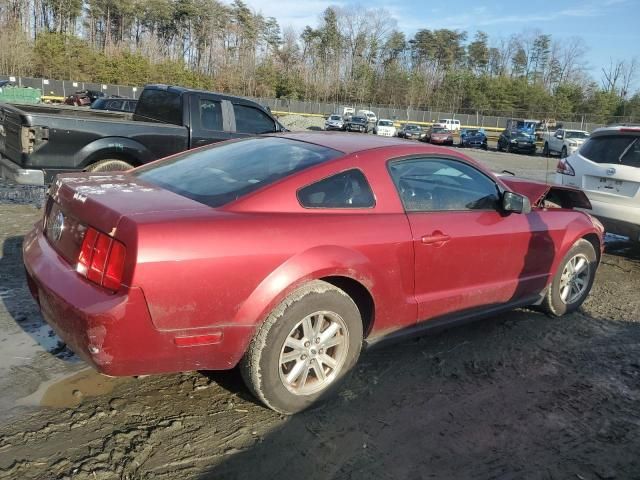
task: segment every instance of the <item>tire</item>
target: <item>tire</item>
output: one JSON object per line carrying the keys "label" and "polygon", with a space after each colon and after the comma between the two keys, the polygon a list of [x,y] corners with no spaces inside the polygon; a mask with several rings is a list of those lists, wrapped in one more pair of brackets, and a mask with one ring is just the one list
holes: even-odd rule
{"label": "tire", "polygon": [[[360,313],[352,299],[343,291],[324,281],[312,281],[295,291],[274,309],[259,329],[240,363],[240,369],[244,380],[251,392],[268,407],[282,414],[293,414],[305,409],[335,392],[356,363],[362,347],[363,327]],[[314,349],[313,338],[305,339],[315,336],[320,312],[323,316],[322,332],[326,334],[332,327],[339,330],[326,341],[342,339],[342,343],[326,348],[333,353],[320,356],[321,348]],[[328,364],[314,363],[329,356],[338,364],[333,368]],[[320,382],[315,365],[327,375],[326,380]],[[284,344],[287,340],[300,343],[296,349]],[[286,375],[291,376],[298,366],[300,373],[289,382]],[[292,355],[291,360],[281,362],[283,355]],[[308,330],[302,325],[308,320]],[[305,382],[300,383],[306,372]]]}
{"label": "tire", "polygon": [[85,171],[92,172],[102,172],[121,171],[128,170],[134,168],[132,165],[122,160],[114,159],[105,159],[92,164],[87,167]]}
{"label": "tire", "polygon": [[[540,306],[543,311],[551,316],[561,316],[576,311],[582,304],[590,292],[594,280],[597,267],[597,256],[593,245],[587,240],[579,239],[572,247],[562,260]],[[575,284],[578,291],[571,286],[571,280],[567,281],[571,274],[571,265],[585,269],[582,276],[578,272],[578,277],[582,282]],[[584,267],[580,265],[580,260],[585,261]]]}
{"label": "tire", "polygon": [[550,151],[549,147],[548,142],[545,142],[542,153],[544,155],[542,156],[549,157],[550,155]]}
{"label": "tire", "polygon": [[561,152],[560,157],[562,158],[566,158],[567,156],[567,150],[566,146],[563,146]]}
{"label": "tire", "polygon": [[503,149],[502,148],[500,140],[499,139],[497,143],[497,147],[496,147],[498,152],[502,152]]}

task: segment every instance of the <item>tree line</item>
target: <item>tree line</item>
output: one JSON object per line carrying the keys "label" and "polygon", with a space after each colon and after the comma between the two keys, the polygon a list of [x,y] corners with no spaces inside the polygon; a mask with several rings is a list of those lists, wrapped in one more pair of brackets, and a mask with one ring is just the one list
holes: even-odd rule
{"label": "tree line", "polygon": [[620,119],[640,122],[640,92],[631,92],[637,72],[637,59],[615,59],[603,69],[599,80],[587,74],[588,51],[582,38],[556,39],[540,30],[529,30],[503,38],[491,38],[484,32],[421,29],[408,38],[387,10],[358,7],[327,7],[316,26],[308,26],[299,32],[290,27],[282,28],[276,19],[256,13],[242,0],[227,4],[217,0],[0,0],[0,73],[128,85],[158,82],[184,85],[256,97],[274,97],[316,101],[384,105],[466,113],[525,116],[539,118],[584,119],[595,123]]}

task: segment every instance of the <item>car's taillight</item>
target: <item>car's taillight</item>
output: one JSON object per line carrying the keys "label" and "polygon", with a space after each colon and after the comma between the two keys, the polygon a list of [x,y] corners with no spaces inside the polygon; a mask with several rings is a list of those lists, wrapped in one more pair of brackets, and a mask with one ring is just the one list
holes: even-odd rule
{"label": "car's taillight", "polygon": [[77,272],[93,282],[110,290],[115,291],[119,289],[121,285],[124,268],[124,264],[126,252],[125,246],[120,242],[107,235],[89,227],[86,231],[80,251],[78,255]]}
{"label": "car's taillight", "polygon": [[561,158],[563,159],[560,159],[557,165],[557,173],[570,176],[575,176],[575,172],[573,168],[569,163],[566,158]]}

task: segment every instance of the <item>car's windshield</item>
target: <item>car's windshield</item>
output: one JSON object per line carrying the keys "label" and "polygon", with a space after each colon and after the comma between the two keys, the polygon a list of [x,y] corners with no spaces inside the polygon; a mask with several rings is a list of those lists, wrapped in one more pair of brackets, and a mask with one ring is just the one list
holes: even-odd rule
{"label": "car's windshield", "polygon": [[391,127],[393,126],[393,122],[386,120],[380,120],[378,123],[379,126]]}
{"label": "car's windshield", "polygon": [[353,118],[352,116],[352,121],[355,122],[366,122],[366,119],[363,117],[358,116],[354,116]]}
{"label": "car's windshield", "polygon": [[338,115],[333,115],[330,117],[330,121],[331,120],[337,121],[342,120],[342,117]]}
{"label": "car's windshield", "polygon": [[589,133],[582,131],[566,131],[566,138],[584,139],[589,137]]}
{"label": "car's windshield", "polygon": [[320,146],[283,138],[263,137],[221,144],[217,146],[193,152],[187,152],[162,162],[139,168],[134,175],[143,180],[204,204],[214,207],[222,206],[247,194],[301,170],[339,156],[341,152]]}
{"label": "car's windshield", "polygon": [[479,130],[466,130],[465,135],[473,136],[478,134],[480,133]]}
{"label": "car's windshield", "polygon": [[445,128],[441,127],[436,127],[432,129],[433,134],[434,133],[446,133],[449,131]]}
{"label": "car's windshield", "polygon": [[436,123],[445,124],[449,122],[445,119],[441,119]]}
{"label": "car's windshield", "polygon": [[420,126],[416,125],[415,125],[410,124],[405,126],[405,130],[416,131],[420,130]]}

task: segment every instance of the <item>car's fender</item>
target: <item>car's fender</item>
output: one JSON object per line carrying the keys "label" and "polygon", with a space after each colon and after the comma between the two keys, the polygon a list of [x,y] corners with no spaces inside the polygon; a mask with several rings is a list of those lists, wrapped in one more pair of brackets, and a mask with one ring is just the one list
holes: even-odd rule
{"label": "car's fender", "polygon": [[91,142],[86,145],[76,153],[76,164],[82,169],[100,160],[113,158],[125,160],[135,166],[154,160],[154,156],[144,145],[137,141],[129,138],[121,137],[104,137]]}
{"label": "car's fender", "polygon": [[[604,246],[603,237],[603,230],[599,230],[599,226],[595,225],[587,213],[579,211],[574,211],[575,217],[566,226],[563,238],[557,250],[553,264],[550,270],[550,274],[549,282],[551,282],[563,258],[576,242],[590,235],[596,235],[600,248],[596,248],[596,253],[599,259],[602,254]],[[551,210],[548,214],[554,214]]]}

